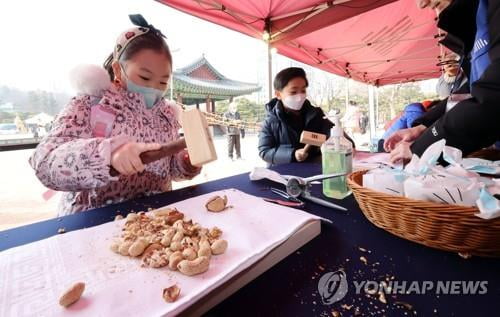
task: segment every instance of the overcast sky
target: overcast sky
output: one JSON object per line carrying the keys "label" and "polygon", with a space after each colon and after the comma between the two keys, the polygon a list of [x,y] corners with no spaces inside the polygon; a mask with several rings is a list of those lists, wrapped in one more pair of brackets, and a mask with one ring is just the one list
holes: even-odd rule
{"label": "overcast sky", "polygon": [[265,46],[263,42],[181,13],[151,0],[87,0],[83,1],[53,0],[17,0],[13,1],[0,1],[0,26],[2,37],[0,56],[0,84],[32,89],[67,89],[67,72],[78,63],[88,63],[101,64],[113,48],[116,37],[125,29],[132,26],[128,18],[129,13],[140,13],[167,36],[171,49],[179,49],[174,55],[174,68],[184,66],[205,53],[210,62],[224,74],[231,78],[255,82],[258,76],[255,64],[260,59],[264,61]]}
{"label": "overcast sky", "polygon": [[[207,58],[218,70],[229,78],[249,82],[257,82],[266,78],[265,46],[264,42],[187,15],[152,0],[19,0],[2,0],[0,4],[0,27],[2,38],[0,48],[0,84],[26,89],[39,89],[71,92],[68,82],[67,75],[70,69],[81,63],[101,64],[113,48],[116,37],[125,29],[132,26],[127,14],[140,13],[152,24],[163,31],[172,50],[178,50],[174,53],[174,68],[182,67],[204,54]],[[277,56],[274,66],[278,69],[289,66],[290,61],[283,57]],[[321,74],[325,72],[316,71]]]}

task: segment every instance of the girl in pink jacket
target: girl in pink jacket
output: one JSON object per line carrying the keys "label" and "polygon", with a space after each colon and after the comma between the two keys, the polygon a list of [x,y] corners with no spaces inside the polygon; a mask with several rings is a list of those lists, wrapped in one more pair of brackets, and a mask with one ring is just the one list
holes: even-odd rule
{"label": "girl in pink jacket", "polygon": [[[74,97],[56,119],[51,131],[40,143],[30,160],[31,165],[42,183],[49,188],[64,192],[58,211],[59,215],[65,215],[125,200],[170,190],[172,180],[189,179],[200,173],[200,169],[191,165],[186,150],[144,166],[139,156],[142,152],[159,149],[160,145],[176,140],[180,126],[176,117],[176,105],[166,102],[162,97],[172,72],[172,57],[161,32],[148,24],[141,15],[133,15],[130,20],[137,26],[122,33],[118,39],[113,52],[103,65],[107,72],[99,67],[83,68],[73,73],[74,81],[80,93]],[[109,174],[111,166],[119,172],[120,176],[114,177]]]}

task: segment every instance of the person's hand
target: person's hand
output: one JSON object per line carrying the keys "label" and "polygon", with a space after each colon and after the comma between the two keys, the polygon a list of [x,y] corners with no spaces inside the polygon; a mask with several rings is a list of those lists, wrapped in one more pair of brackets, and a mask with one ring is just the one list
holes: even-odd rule
{"label": "person's hand", "polygon": [[428,7],[432,4],[430,3],[434,1],[432,0],[416,0],[417,6],[421,9]]}
{"label": "person's hand", "polygon": [[300,149],[295,150],[295,159],[299,162],[305,161],[307,158],[308,157],[308,153],[306,149],[304,148]]}
{"label": "person's hand", "polygon": [[419,126],[407,129],[398,130],[389,137],[384,141],[384,149],[386,152],[390,152],[401,142],[412,142],[416,139],[425,131],[426,127],[423,125],[419,125]]}
{"label": "person's hand", "polygon": [[190,161],[189,154],[187,150],[183,150],[177,154],[182,167],[189,175],[196,175],[200,173],[202,168],[192,165]]}
{"label": "person's hand", "polygon": [[412,143],[406,142],[400,142],[390,153],[390,162],[394,164],[394,163],[398,163],[401,162],[404,164],[410,161],[412,157],[412,153],[410,148],[411,144]]}
{"label": "person's hand", "polygon": [[156,150],[160,149],[161,145],[154,143],[144,143],[128,142],[116,149],[111,155],[111,166],[121,174],[124,175],[132,175],[144,171],[145,167],[140,158],[140,154],[147,151]]}

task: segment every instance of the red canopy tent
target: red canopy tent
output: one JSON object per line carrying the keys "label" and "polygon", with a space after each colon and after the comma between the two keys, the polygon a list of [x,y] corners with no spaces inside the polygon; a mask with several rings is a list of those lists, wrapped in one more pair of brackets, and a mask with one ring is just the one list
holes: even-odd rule
{"label": "red canopy tent", "polygon": [[281,54],[332,73],[377,86],[439,77],[440,69],[436,65],[441,52],[438,44],[439,36],[434,13],[430,10],[419,10],[413,0],[343,0],[329,1],[307,0],[158,0],[158,1],[176,9],[256,38],[263,38]]}

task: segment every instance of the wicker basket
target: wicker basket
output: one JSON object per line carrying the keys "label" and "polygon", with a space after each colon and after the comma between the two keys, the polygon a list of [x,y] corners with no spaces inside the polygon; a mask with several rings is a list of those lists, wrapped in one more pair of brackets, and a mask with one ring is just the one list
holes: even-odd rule
{"label": "wicker basket", "polygon": [[362,187],[362,176],[367,171],[358,171],[348,175],[348,183],[361,209],[370,222],[383,229],[395,235],[430,247],[453,252],[468,253],[472,255],[492,257],[500,257],[500,218],[489,220],[484,220],[473,215],[478,212],[477,208],[466,207],[414,200],[403,197],[394,196],[378,192]]}

